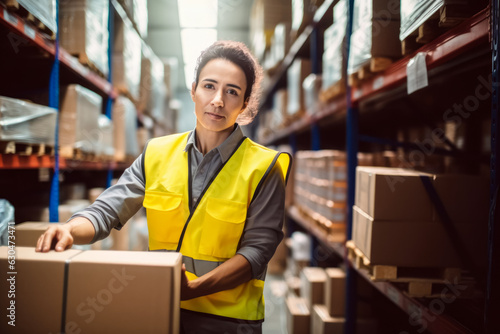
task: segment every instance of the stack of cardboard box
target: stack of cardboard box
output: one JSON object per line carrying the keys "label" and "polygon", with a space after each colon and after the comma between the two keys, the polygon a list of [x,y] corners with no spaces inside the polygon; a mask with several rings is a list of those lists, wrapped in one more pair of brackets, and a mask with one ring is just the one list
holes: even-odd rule
{"label": "stack of cardboard box", "polygon": [[[488,214],[488,177],[464,175],[427,174],[415,171],[393,168],[357,167],[355,204],[353,212],[353,240],[356,246],[370,261],[372,265],[387,265],[407,267],[463,267],[465,259],[460,258],[454,245],[456,241],[461,242],[465,250],[475,262],[475,266],[485,266],[483,262],[485,258]],[[423,178],[434,189],[453,225],[446,227],[434,203],[430,198],[422,180]],[[450,227],[456,234],[458,240],[451,240]]]}
{"label": "stack of cardboard box", "polygon": [[[63,252],[36,253],[34,248],[16,247],[13,274],[4,269],[0,274],[0,278],[5,292],[0,299],[2,309],[9,310],[14,326],[5,321],[0,323],[0,331],[4,333],[57,333],[61,332],[72,333],[82,332],[87,333],[110,332],[129,333],[179,333],[180,301],[180,288],[182,256],[178,253],[164,253],[67,250]],[[6,269],[10,260],[7,247],[0,247],[0,264]]]}

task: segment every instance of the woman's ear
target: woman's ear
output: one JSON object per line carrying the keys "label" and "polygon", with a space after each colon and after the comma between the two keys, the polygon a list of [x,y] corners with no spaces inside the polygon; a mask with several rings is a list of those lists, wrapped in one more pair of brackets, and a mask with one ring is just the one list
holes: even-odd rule
{"label": "woman's ear", "polygon": [[244,102],[243,106],[240,111],[240,114],[245,111],[248,105],[248,102],[249,98],[247,98]]}
{"label": "woman's ear", "polygon": [[191,97],[194,103],[194,99],[196,87],[196,82],[194,82],[193,81],[192,86],[190,93],[191,93]]}

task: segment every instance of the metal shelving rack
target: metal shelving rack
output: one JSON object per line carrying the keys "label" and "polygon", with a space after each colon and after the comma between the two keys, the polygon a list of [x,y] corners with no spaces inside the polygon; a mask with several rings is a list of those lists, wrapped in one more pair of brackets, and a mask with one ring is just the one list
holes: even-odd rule
{"label": "metal shelving rack", "polygon": [[[366,139],[357,136],[358,116],[357,106],[362,102],[402,86],[407,81],[406,68],[408,63],[417,52],[427,52],[426,64],[429,70],[437,68],[448,62],[458,58],[463,54],[478,47],[485,47],[492,40],[493,77],[491,155],[491,204],[489,228],[489,260],[488,287],[484,317],[485,333],[500,333],[497,317],[500,311],[500,289],[496,283],[500,280],[498,261],[499,257],[498,236],[499,222],[497,209],[500,168],[498,161],[500,147],[498,143],[499,123],[499,108],[500,62],[498,51],[500,13],[498,1],[490,1],[490,6],[416,51],[393,64],[386,70],[357,87],[348,88],[345,97],[340,97],[322,107],[313,114],[296,121],[287,127],[276,132],[262,143],[268,145],[287,142],[296,150],[296,135],[302,133],[310,133],[312,137],[318,136],[317,123],[327,119],[337,124],[344,122],[346,126],[346,150],[348,154],[349,186],[348,207],[352,208],[354,201],[354,172],[357,164],[356,157],[358,141]],[[417,311],[422,319],[428,319],[432,317],[433,321],[427,323],[427,330],[433,333],[473,333],[456,319],[445,315],[438,315],[416,299],[408,296],[389,282],[373,282],[365,271],[356,269],[346,257],[344,245],[330,242],[320,230],[310,224],[297,208],[292,207],[287,210],[288,216],[329,250],[344,258],[347,268],[347,296],[345,333],[354,333],[355,305],[348,302],[355,299],[356,289],[354,277],[360,275],[408,315],[414,315]],[[330,18],[324,15],[332,10],[337,0],[324,1],[315,16],[312,25],[306,28],[292,45],[290,51],[264,91],[261,108],[270,102],[273,94],[283,82],[286,71],[298,54],[304,54],[304,50],[311,46],[309,40],[317,26],[328,24]],[[310,54],[313,65],[321,60],[312,48]],[[352,220],[349,214],[347,235],[349,239]],[[319,145],[312,140],[311,150],[320,149]],[[348,0],[351,9],[353,7],[354,0]],[[348,32],[352,19],[351,15],[348,25]]]}
{"label": "metal shelving rack", "polygon": [[[111,83],[111,63],[108,79],[103,78],[80,63],[78,59],[74,57],[58,45],[58,33],[55,40],[50,40],[44,35],[15,13],[9,11],[4,7],[0,5],[0,24],[7,28],[12,34],[12,43],[27,44],[46,54],[52,61],[52,69],[50,74],[49,93],[49,106],[59,110],[59,78],[62,68],[72,76],[73,81],[81,84],[104,97],[106,115],[110,118],[113,100],[118,97],[118,93]],[[59,171],[72,170],[83,170],[108,171],[107,186],[110,185],[113,171],[126,169],[129,164],[124,162],[108,161],[80,161],[59,157],[56,149],[55,155],[42,155],[0,154],[0,169],[35,169],[46,168],[54,170],[54,175],[52,179],[49,210],[50,214],[50,221],[58,222],[59,186]],[[116,1],[110,0],[110,21],[113,21],[112,16],[116,10],[123,20],[129,20],[121,5]],[[110,25],[110,48],[112,45],[112,25]],[[59,1],[57,1],[57,9],[59,6]]]}

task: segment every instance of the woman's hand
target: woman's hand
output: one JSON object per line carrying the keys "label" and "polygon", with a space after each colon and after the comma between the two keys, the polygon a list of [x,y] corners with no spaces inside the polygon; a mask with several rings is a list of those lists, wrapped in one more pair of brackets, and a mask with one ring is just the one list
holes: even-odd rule
{"label": "woman's hand", "polygon": [[52,249],[59,251],[63,251],[72,247],[73,244],[89,244],[92,240],[94,238],[95,232],[93,225],[88,219],[81,217],[77,217],[64,224],[55,224],[47,229],[39,238],[37,242],[36,249],[37,252],[47,252]]}

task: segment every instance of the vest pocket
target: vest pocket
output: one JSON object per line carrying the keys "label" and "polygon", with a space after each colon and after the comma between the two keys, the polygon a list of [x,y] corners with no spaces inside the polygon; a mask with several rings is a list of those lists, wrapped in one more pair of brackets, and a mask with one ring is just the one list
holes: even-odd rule
{"label": "vest pocket", "polygon": [[208,198],[207,201],[205,220],[203,223],[202,234],[199,249],[199,253],[220,258],[229,258],[235,255],[238,244],[244,228],[246,218],[247,208],[246,203],[237,202],[213,198]]}
{"label": "vest pocket", "polygon": [[183,215],[182,204],[182,195],[170,193],[159,193],[146,191],[143,205],[147,210],[147,221],[149,233],[149,238],[155,240],[166,243],[178,243],[183,227],[185,223]]}

